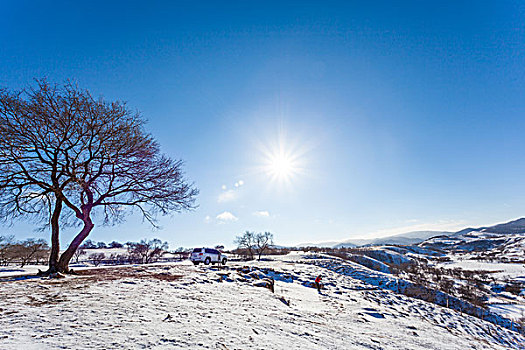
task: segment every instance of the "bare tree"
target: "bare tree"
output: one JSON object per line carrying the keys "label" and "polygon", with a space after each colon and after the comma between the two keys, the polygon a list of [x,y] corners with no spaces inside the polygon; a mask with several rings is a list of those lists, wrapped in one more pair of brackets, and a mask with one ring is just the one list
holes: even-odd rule
{"label": "bare tree", "polygon": [[136,259],[140,260],[143,264],[150,263],[156,261],[168,248],[168,243],[162,241],[158,239],[154,239],[150,240],[143,240],[139,243],[129,242],[128,245],[128,252],[132,259]]}
{"label": "bare tree", "polygon": [[[52,246],[48,272],[68,272],[68,266],[73,254],[94,228],[93,214],[98,211],[105,224],[114,224],[124,219],[127,207],[136,208],[148,222],[155,224],[156,215],[192,209],[198,191],[183,178],[182,161],[175,161],[160,153],[159,145],[144,129],[144,120],[140,114],[130,111],[123,102],[107,102],[101,99],[94,99],[91,94],[68,82],[62,86],[50,86],[46,81],[38,81],[36,88],[18,92],[0,91],[0,216],[14,218],[30,215],[51,225],[52,231]],[[76,224],[83,227],[59,258],[59,222],[63,224]],[[61,213],[63,205],[69,209],[66,214]]]}
{"label": "bare tree", "polygon": [[248,254],[250,258],[250,260],[254,260],[255,238],[255,233],[248,231],[246,231],[243,235],[239,236],[238,235],[234,241],[237,245],[239,250],[245,250]]}
{"label": "bare tree", "polygon": [[258,256],[258,260],[260,261],[262,253],[263,254],[272,244],[273,246],[273,234],[269,232],[265,232],[263,233],[259,233],[255,235],[255,250]]}
{"label": "bare tree", "polygon": [[23,267],[31,262],[37,263],[46,258],[49,252],[49,247],[46,241],[42,239],[38,239],[30,238],[24,241],[15,241],[14,236],[0,236],[0,265],[8,265],[11,263],[19,263]]}
{"label": "bare tree", "polygon": [[12,249],[13,246],[15,241],[14,242],[14,237],[15,236],[12,235],[8,236],[0,236],[0,266],[7,266],[13,258]]}
{"label": "bare tree", "polygon": [[27,264],[32,261],[38,262],[42,257],[46,256],[49,250],[48,243],[43,239],[28,239],[15,245],[16,249],[16,256],[19,260],[21,264],[21,267],[23,267]]}
{"label": "bare tree", "polygon": [[79,264],[79,260],[81,256],[87,254],[87,253],[85,249],[81,247],[80,247],[75,251],[74,255],[75,263]]}
{"label": "bare tree", "polygon": [[[39,222],[44,222],[51,227],[51,235],[52,247],[49,260],[49,265],[53,270],[58,260],[59,250],[59,221],[63,203],[61,197],[53,194],[64,190],[70,181],[61,170],[59,164],[59,151],[70,134],[70,128],[66,127],[66,123],[59,120],[68,118],[65,114],[59,119],[53,111],[59,111],[64,108],[63,100],[52,100],[43,98],[49,89],[45,83],[39,83],[39,90],[9,92],[5,89],[0,89],[0,218],[5,219],[30,218]],[[71,111],[75,110],[73,103],[69,103]],[[73,95],[69,97],[70,101],[74,99]]]}

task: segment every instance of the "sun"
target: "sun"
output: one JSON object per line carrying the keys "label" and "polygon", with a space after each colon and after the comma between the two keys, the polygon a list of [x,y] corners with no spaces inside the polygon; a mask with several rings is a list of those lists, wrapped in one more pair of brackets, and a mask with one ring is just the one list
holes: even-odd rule
{"label": "sun", "polygon": [[264,160],[263,171],[271,180],[271,182],[281,183],[290,185],[302,171],[302,165],[300,153],[299,153],[292,147],[286,146],[283,142],[279,142],[275,147],[268,148],[264,154]]}
{"label": "sun", "polygon": [[268,174],[273,178],[280,180],[287,180],[291,178],[295,175],[296,171],[293,159],[285,153],[279,153],[270,155],[268,159],[267,170]]}
{"label": "sun", "polygon": [[311,149],[309,144],[304,142],[304,139],[296,135],[294,138],[287,137],[284,127],[280,127],[277,134],[262,134],[256,139],[257,157],[257,165],[253,167],[253,172],[257,174],[264,175],[265,180],[269,180],[268,184],[281,188],[282,187],[291,190],[298,184],[305,175],[309,175],[308,166],[307,154]]}

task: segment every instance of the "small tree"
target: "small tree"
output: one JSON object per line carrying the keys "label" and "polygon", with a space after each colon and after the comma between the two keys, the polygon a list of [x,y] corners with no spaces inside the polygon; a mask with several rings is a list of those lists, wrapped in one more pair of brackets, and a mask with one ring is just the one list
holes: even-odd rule
{"label": "small tree", "polygon": [[13,249],[14,241],[14,236],[10,235],[11,236],[0,236],[0,266],[7,266],[13,258],[12,249]]}
{"label": "small tree", "polygon": [[77,249],[74,254],[75,263],[79,264],[79,260],[81,256],[86,254],[87,253],[84,248],[81,247]]}
{"label": "small tree", "polygon": [[273,234],[269,232],[265,232],[263,233],[259,233],[255,235],[255,248],[256,252],[258,255],[258,260],[260,261],[262,253],[263,254],[272,244],[273,246]]}
{"label": "small tree", "polygon": [[128,251],[131,258],[140,260],[144,264],[150,263],[156,261],[169,247],[167,242],[163,242],[158,239],[154,239],[150,240],[142,240],[138,243],[128,242]]}
{"label": "small tree", "polygon": [[250,260],[254,260],[255,238],[255,233],[247,231],[246,230],[244,234],[240,236],[239,237],[238,235],[234,241],[237,245],[239,250],[244,250],[248,253]]}
{"label": "small tree", "polygon": [[444,292],[448,294],[451,294],[453,291],[454,286],[454,282],[452,279],[444,278],[442,279],[441,279],[438,285],[440,289]]}
{"label": "small tree", "polygon": [[100,242],[97,243],[97,248],[102,249],[108,248],[107,247],[107,246],[105,242],[100,241]]}

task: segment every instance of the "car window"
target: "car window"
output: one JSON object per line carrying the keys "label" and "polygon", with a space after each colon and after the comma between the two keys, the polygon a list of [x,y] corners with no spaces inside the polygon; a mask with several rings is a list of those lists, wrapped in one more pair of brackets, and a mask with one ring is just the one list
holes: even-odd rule
{"label": "car window", "polygon": [[203,248],[195,248],[193,251],[193,253],[200,253],[202,249]]}

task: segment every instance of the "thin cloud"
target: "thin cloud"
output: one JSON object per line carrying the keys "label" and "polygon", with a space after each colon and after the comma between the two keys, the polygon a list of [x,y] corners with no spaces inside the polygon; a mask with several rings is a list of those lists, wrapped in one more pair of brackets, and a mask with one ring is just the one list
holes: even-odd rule
{"label": "thin cloud", "polygon": [[228,222],[233,222],[238,221],[238,218],[230,212],[226,211],[224,211],[216,216],[216,219],[223,223]]}
{"label": "thin cloud", "polygon": [[220,203],[228,202],[234,200],[236,197],[235,191],[233,190],[228,190],[219,194],[217,201]]}
{"label": "thin cloud", "polygon": [[244,185],[244,181],[242,180],[237,181],[233,184],[234,188],[228,190],[226,185],[224,183],[221,187],[222,191],[219,195],[217,199],[218,203],[222,203],[232,201],[236,199],[237,199],[237,195],[236,191],[238,191],[240,187]]}
{"label": "thin cloud", "polygon": [[270,217],[270,213],[267,211],[255,211],[253,214],[254,216],[259,217]]}

